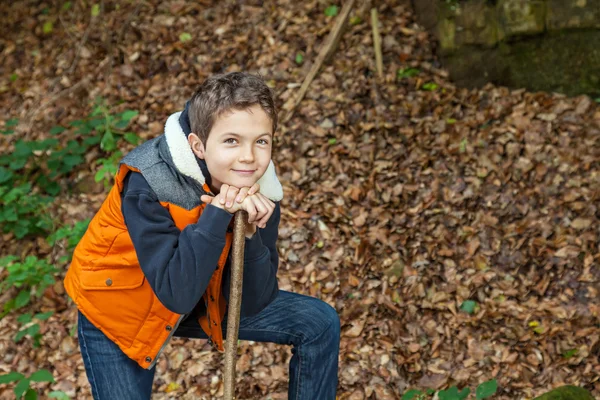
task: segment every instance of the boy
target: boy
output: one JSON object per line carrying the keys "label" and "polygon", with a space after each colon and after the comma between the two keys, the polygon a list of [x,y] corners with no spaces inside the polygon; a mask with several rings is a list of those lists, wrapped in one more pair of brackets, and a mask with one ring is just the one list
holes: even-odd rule
{"label": "boy", "polygon": [[334,400],[336,391],[340,328],[338,315],[333,308],[318,299],[279,290],[276,277],[279,259],[276,247],[282,191],[271,160],[272,139],[277,126],[277,115],[270,90],[260,78],[244,73],[231,73],[209,78],[196,91],[183,112],[171,115],[166,123],[164,134],[137,147],[121,161],[115,184],[76,249],[65,279],[65,288],[78,307],[78,336],[87,376],[95,399],[150,399],[156,361],[172,336],[208,339],[219,351],[223,351],[226,306],[229,293],[229,257],[232,213],[241,209],[249,213],[249,222],[246,235],[243,291],[239,339],[293,345],[289,369],[289,399]]}

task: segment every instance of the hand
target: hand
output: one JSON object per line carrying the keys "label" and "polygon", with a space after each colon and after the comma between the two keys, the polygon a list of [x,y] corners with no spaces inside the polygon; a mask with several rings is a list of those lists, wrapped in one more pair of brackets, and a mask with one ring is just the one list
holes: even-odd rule
{"label": "hand", "polygon": [[210,204],[225,210],[231,213],[234,213],[240,209],[241,204],[247,197],[252,195],[260,190],[260,185],[256,182],[251,188],[245,187],[240,189],[236,187],[225,184],[221,185],[220,192],[216,196],[206,195],[201,195],[201,201],[207,204]]}
{"label": "hand", "polygon": [[260,193],[256,193],[256,194],[248,196],[245,199],[241,204],[241,209],[248,213],[248,221],[249,225],[253,225],[260,228],[265,228],[267,223],[274,211],[276,205],[272,201]]}

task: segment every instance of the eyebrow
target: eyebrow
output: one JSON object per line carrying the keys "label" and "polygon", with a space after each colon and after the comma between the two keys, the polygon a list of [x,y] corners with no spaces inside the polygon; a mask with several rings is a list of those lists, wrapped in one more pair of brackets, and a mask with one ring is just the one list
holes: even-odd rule
{"label": "eyebrow", "polygon": [[[226,136],[230,135],[235,137],[239,137],[243,135],[233,132],[226,132],[221,135],[222,136]],[[255,137],[259,138],[262,137],[267,135],[267,136],[271,137],[272,135],[271,133],[267,132],[265,133],[259,134],[259,135]]]}

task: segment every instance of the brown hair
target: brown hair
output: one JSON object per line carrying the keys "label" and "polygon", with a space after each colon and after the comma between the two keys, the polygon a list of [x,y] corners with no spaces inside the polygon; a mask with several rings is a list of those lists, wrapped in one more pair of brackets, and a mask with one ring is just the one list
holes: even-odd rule
{"label": "brown hair", "polygon": [[277,127],[277,114],[271,90],[260,77],[244,72],[233,72],[227,74],[215,75],[208,78],[200,85],[193,95],[190,101],[189,112],[190,127],[192,132],[198,135],[206,146],[206,141],[214,123],[219,116],[230,110],[244,110],[258,104],[272,121],[273,134]]}

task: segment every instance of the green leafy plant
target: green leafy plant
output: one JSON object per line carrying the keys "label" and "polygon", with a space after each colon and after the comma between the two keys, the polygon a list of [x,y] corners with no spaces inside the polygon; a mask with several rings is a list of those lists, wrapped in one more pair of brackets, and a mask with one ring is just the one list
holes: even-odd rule
{"label": "green leafy plant", "polygon": [[59,272],[57,268],[43,259],[39,259],[34,256],[27,256],[24,261],[20,262],[16,256],[10,255],[0,259],[0,268],[5,268],[9,275],[4,280],[0,282],[0,293],[13,287],[21,289],[15,298],[8,301],[4,304],[4,310],[0,313],[0,317],[3,317],[11,311],[25,306],[30,302],[32,294],[32,289],[34,297],[40,297],[46,288],[55,283],[55,274]]}
{"label": "green leafy plant", "polygon": [[184,32],[180,34],[179,37],[180,42],[184,43],[188,42],[192,40],[192,38],[191,34],[187,32]]}
{"label": "green leafy plant", "polygon": [[101,158],[97,160],[97,164],[101,166],[96,173],[94,178],[96,182],[102,181],[106,189],[108,189],[112,183],[112,180],[118,170],[118,163],[122,156],[122,152],[118,151],[107,158]]}
{"label": "green leafy plant", "polygon": [[97,17],[100,13],[100,6],[99,4],[95,4],[92,6],[91,13],[92,17]]}
{"label": "green leafy plant", "polygon": [[412,77],[417,76],[420,72],[420,70],[415,68],[402,68],[397,71],[397,78],[399,79],[403,79]]}
{"label": "green leafy plant", "polygon": [[5,123],[5,128],[2,130],[0,130],[0,134],[7,135],[14,133],[14,131],[12,128],[18,125],[18,119],[14,118],[10,119],[8,119]]}
{"label": "green leafy plant", "polygon": [[349,21],[352,26],[357,25],[361,23],[362,23],[362,19],[358,16],[352,16]]}
{"label": "green leafy plant", "polygon": [[[437,397],[441,400],[463,400],[467,399],[470,393],[470,388],[464,388],[460,391],[455,385],[445,390],[441,390],[437,392]],[[475,395],[476,400],[482,400],[493,396],[497,390],[497,381],[493,378],[492,380],[484,382],[477,386]],[[435,390],[429,389],[423,391],[415,389],[411,389],[402,396],[402,400],[425,400],[435,393]]]}
{"label": "green leafy plant", "polygon": [[[40,369],[27,377],[21,373],[15,372],[10,372],[6,374],[0,375],[0,384],[16,383],[16,384],[13,390],[17,399],[33,400],[37,399],[37,391],[29,386],[33,382],[47,382],[54,383],[55,381],[51,372],[45,369]],[[66,399],[70,398],[63,391],[53,391],[47,396],[51,398]]]}
{"label": "green leafy plant", "polygon": [[42,29],[44,34],[48,34],[52,33],[53,29],[53,23],[52,21],[48,21],[46,22],[45,22]]}
{"label": "green leafy plant", "polygon": [[[61,191],[61,180],[85,163],[85,155],[98,144],[108,155],[97,162],[100,167],[95,179],[104,180],[106,186],[115,174],[118,160],[122,155],[116,151],[119,140],[123,140],[133,144],[138,144],[140,139],[136,134],[125,131],[132,119],[139,113],[133,110],[127,110],[114,114],[103,98],[97,98],[92,111],[88,117],[70,122],[70,127],[54,126],[48,132],[52,137],[35,141],[17,140],[12,151],[0,156],[0,225],[4,232],[13,232],[18,239],[31,235],[48,234],[53,228],[53,223],[46,208]],[[12,135],[19,121],[13,118],[6,121],[4,127],[0,132],[4,135]],[[74,138],[65,142],[56,137],[68,130]]]}
{"label": "green leafy plant", "polygon": [[55,246],[59,241],[66,240],[66,247],[68,255],[63,257],[58,261],[62,263],[68,262],[76,246],[87,229],[90,219],[76,222],[75,224],[61,227],[50,235],[47,239],[48,243],[52,246]]}
{"label": "green leafy plant", "polygon": [[117,138],[114,136],[120,136],[129,143],[136,145],[139,143],[139,137],[133,133],[124,131],[128,126],[132,118],[138,115],[138,112],[134,110],[127,110],[113,115],[110,110],[104,99],[97,97],[95,106],[90,116],[89,126],[101,135],[100,145],[103,150],[110,152],[116,150],[117,144]]}
{"label": "green leafy plant", "polygon": [[572,358],[572,357],[577,355],[579,352],[580,351],[576,348],[574,349],[570,349],[562,353],[562,356],[566,359]]}
{"label": "green leafy plant", "polygon": [[432,91],[436,90],[439,86],[436,83],[430,82],[423,84],[421,87],[422,90],[428,91]]}
{"label": "green leafy plant", "polygon": [[295,58],[295,62],[299,65],[303,63],[304,58],[302,54],[301,53],[297,53]]}
{"label": "green leafy plant", "polygon": [[329,17],[334,17],[338,15],[339,11],[339,7],[335,5],[329,5],[325,10],[325,15]]}
{"label": "green leafy plant", "polygon": [[39,333],[40,329],[40,324],[36,321],[44,321],[54,314],[51,312],[47,312],[45,313],[38,313],[34,315],[30,313],[23,314],[18,317],[17,320],[22,326],[18,331],[14,338],[14,342],[18,342],[25,337],[28,336],[32,338],[34,346],[36,348],[40,347],[40,340],[43,335]]}
{"label": "green leafy plant", "polygon": [[[12,187],[9,185],[0,184],[0,223],[4,232],[8,232],[12,231],[19,240],[29,234],[46,233],[52,228],[52,221],[46,211],[47,205],[52,201],[51,197],[38,194],[31,194],[32,188],[31,183],[23,183]],[[12,172],[0,166],[0,182],[6,182],[11,180]]]}
{"label": "green leafy plant", "polygon": [[472,300],[466,300],[461,304],[460,309],[460,310],[465,312],[469,314],[473,314],[479,306],[478,306],[477,302],[476,302]]}

